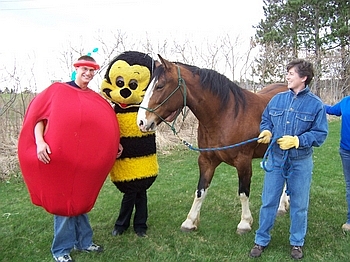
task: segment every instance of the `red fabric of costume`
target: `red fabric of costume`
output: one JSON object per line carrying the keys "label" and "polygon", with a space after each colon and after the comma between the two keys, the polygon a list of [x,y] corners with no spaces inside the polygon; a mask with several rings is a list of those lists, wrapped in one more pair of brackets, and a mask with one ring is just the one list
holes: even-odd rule
{"label": "red fabric of costume", "polygon": [[[90,211],[94,205],[101,188],[116,159],[119,143],[119,126],[113,109],[100,95],[90,89],[84,90],[72,87],[64,83],[54,83],[34,98],[27,109],[18,143],[18,154],[21,170],[33,204],[41,206],[49,213],[65,216],[76,216]],[[44,139],[51,148],[50,163],[45,164],[38,160],[37,156],[34,129],[37,122],[45,119],[46,125]]]}

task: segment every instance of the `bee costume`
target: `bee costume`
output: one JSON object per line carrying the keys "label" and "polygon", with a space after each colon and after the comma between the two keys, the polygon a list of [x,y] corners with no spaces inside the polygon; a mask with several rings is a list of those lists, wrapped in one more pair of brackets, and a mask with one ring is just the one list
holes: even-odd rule
{"label": "bee costume", "polygon": [[101,85],[101,92],[103,96],[112,102],[119,123],[120,131],[120,144],[124,147],[121,156],[117,159],[110,173],[111,180],[122,193],[124,193],[119,214],[112,233],[114,235],[120,235],[130,226],[130,222],[133,210],[135,206],[135,213],[133,223],[134,230],[138,236],[146,236],[148,211],[147,206],[147,189],[152,185],[156,178],[158,173],[158,165],[156,153],[155,132],[142,133],[137,126],[137,113],[139,104],[141,103],[155,67],[155,62],[149,55],[134,51],[127,51],[119,55],[112,60],[109,65]]}

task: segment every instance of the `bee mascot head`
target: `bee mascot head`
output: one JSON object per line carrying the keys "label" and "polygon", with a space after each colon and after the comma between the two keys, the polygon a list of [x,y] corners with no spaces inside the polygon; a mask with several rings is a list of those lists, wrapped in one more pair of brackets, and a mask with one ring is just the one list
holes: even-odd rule
{"label": "bee mascot head", "polygon": [[138,188],[148,189],[154,181],[158,173],[158,165],[156,155],[155,132],[146,133],[142,133],[137,126],[137,117],[138,105],[141,103],[148,85],[151,79],[152,73],[155,68],[155,62],[149,55],[135,51],[128,51],[120,54],[111,61],[106,71],[105,76],[101,84],[101,91],[102,95],[113,103],[114,110],[118,119],[120,130],[120,143],[123,147],[123,151],[120,157],[116,161],[110,173],[111,179],[116,186],[124,193],[134,191]]}
{"label": "bee mascot head", "polygon": [[155,66],[155,62],[149,55],[134,51],[128,51],[119,55],[111,61],[107,70],[103,81],[101,87],[102,94],[111,101],[123,107],[131,105],[136,105],[141,103],[148,85],[150,81],[153,70]]}

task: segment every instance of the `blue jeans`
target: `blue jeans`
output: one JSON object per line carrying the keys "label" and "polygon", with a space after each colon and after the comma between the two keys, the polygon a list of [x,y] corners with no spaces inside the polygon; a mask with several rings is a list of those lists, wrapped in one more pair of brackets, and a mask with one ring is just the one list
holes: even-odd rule
{"label": "blue jeans", "polygon": [[91,227],[89,223],[88,215],[86,214],[73,217],[69,217],[54,215],[54,237],[51,249],[52,255],[56,257],[66,255],[68,255],[74,247],[80,250],[88,248],[93,242],[92,241],[93,232]]}
{"label": "blue jeans", "polygon": [[[266,164],[267,170],[265,174],[262,196],[262,205],[260,209],[259,223],[259,227],[256,232],[255,243],[262,246],[267,246],[271,239],[270,231],[273,227],[275,220],[279,204],[279,201],[285,182],[287,183],[287,192],[290,196],[290,218],[291,220],[289,241],[291,246],[303,246],[307,228],[307,218],[309,202],[309,196],[312,177],[313,162],[312,155],[302,159],[289,159],[287,155],[283,156],[278,156],[274,153],[273,157],[269,157]],[[284,154],[288,154],[287,150]]]}
{"label": "blue jeans", "polygon": [[342,162],[343,170],[346,186],[346,199],[348,207],[347,218],[347,224],[350,224],[350,151],[340,148],[339,151]]}

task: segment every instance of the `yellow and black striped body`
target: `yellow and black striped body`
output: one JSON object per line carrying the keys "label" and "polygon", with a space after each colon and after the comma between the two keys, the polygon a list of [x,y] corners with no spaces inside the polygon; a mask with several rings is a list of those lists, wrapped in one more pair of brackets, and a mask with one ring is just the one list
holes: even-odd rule
{"label": "yellow and black striped body", "polygon": [[108,67],[104,78],[101,84],[101,94],[107,99],[113,103],[115,112],[118,120],[120,131],[120,144],[124,147],[120,157],[116,159],[115,163],[110,173],[111,180],[118,188],[122,193],[137,192],[148,189],[151,186],[158,174],[158,165],[156,153],[156,140],[154,132],[142,133],[137,125],[137,116],[138,106],[142,101],[148,85],[151,79],[151,75],[155,66],[155,62],[149,55],[135,51],[126,51],[114,58],[110,63]]}
{"label": "yellow and black striped body", "polygon": [[123,151],[120,157],[116,159],[115,163],[110,173],[111,179],[114,183],[123,193],[138,188],[148,189],[154,181],[157,175],[159,170],[156,152],[155,132],[142,133],[138,127],[136,121],[138,107],[123,108],[117,104],[114,104],[114,109],[118,119],[120,130],[120,142],[123,147]]}

